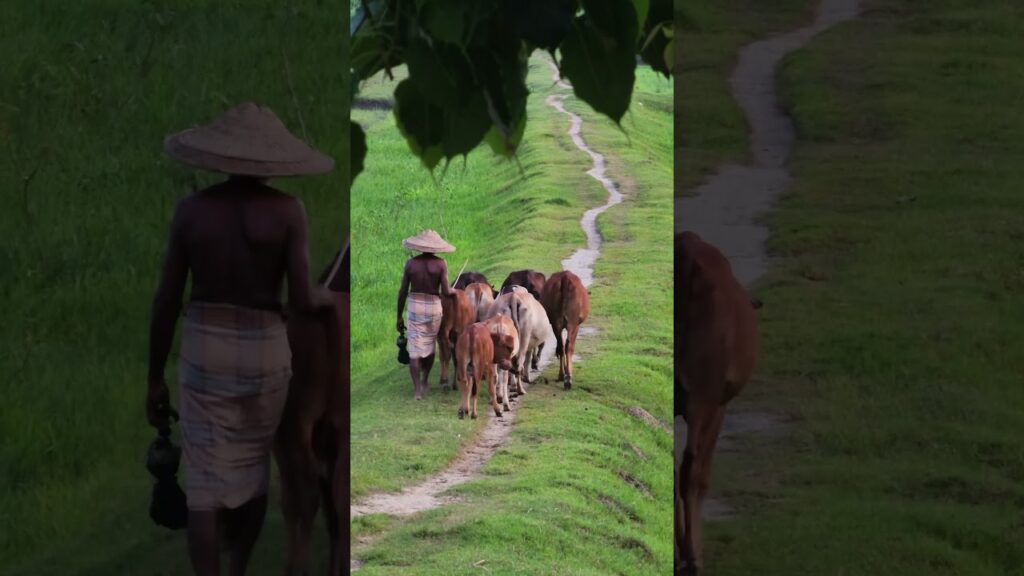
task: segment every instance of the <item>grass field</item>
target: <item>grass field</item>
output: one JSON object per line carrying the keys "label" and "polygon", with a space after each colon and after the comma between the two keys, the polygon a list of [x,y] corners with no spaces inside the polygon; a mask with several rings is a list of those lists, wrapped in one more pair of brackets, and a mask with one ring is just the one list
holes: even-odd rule
{"label": "grass field", "polygon": [[[338,247],[347,209],[347,161],[345,47],[346,14],[320,2],[90,1],[77,2],[30,1],[5,2],[0,18],[0,237],[0,295],[5,311],[0,337],[0,574],[186,574],[184,535],[157,528],[148,518],[150,479],[143,459],[152,434],[143,417],[149,310],[173,205],[192,188],[216,180],[172,163],[161,154],[164,135],[210,119],[241,100],[268,103],[298,135],[307,130],[310,141],[344,163],[330,176],[277,183],[304,200],[310,216],[312,260],[317,274]],[[282,545],[278,501],[274,498],[256,574],[279,572]],[[174,381],[173,356],[167,380]]]}
{"label": "grass field", "polygon": [[[583,136],[594,149],[609,155],[610,173],[627,194],[625,203],[606,212],[598,221],[606,243],[595,270],[589,325],[599,327],[599,336],[581,344],[575,389],[566,395],[549,370],[550,384],[536,384],[518,406],[517,423],[508,442],[485,467],[480,479],[456,488],[464,501],[402,521],[379,515],[358,519],[353,526],[354,553],[368,563],[360,572],[376,574],[470,574],[642,574],[666,572],[671,564],[671,436],[627,415],[622,408],[640,405],[668,423],[671,412],[671,159],[671,84],[644,70],[624,132],[570,99],[566,105],[585,119]],[[577,222],[585,208],[604,202],[605,191],[584,173],[590,161],[567,137],[568,118],[545,106],[542,99],[551,89],[551,69],[542,58],[531,63],[530,123],[520,159],[523,171],[483,150],[471,153],[465,166],[455,162],[437,185],[407,150],[388,112],[357,111],[353,118],[370,126],[367,170],[353,188],[353,289],[352,496],[408,485],[443,468],[478,431],[483,422],[456,419],[457,395],[438,391],[436,368],[431,392],[423,402],[415,402],[406,369],[395,362],[394,306],[405,253],[399,241],[425,227],[434,227],[459,249],[448,257],[452,278],[465,260],[497,285],[509,271],[532,266],[549,274],[585,238]],[[392,88],[375,80],[363,88],[365,97],[385,97]]]}
{"label": "grass field", "polygon": [[741,396],[738,407],[790,415],[796,420],[781,435],[747,437],[742,451],[722,455],[715,473],[719,487],[739,511],[738,518],[709,527],[708,563],[714,575],[787,574],[1024,575],[1024,344],[1024,242],[1024,200],[1021,195],[1024,118],[1019,106],[1024,90],[1020,34],[1024,14],[1015,4],[868,0],[863,18],[820,37],[787,60],[782,78],[786,104],[795,117],[800,137],[791,166],[796,183],[770,220],[774,230],[770,248],[780,264],[761,286],[764,353],[760,379]]}

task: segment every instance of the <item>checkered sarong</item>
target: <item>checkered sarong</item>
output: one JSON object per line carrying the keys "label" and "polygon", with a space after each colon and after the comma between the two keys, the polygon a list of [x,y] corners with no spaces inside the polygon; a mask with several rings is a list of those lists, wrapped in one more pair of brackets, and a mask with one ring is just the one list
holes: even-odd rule
{"label": "checkered sarong", "polygon": [[414,292],[409,294],[407,301],[407,347],[411,358],[423,358],[434,354],[436,342],[442,319],[442,305],[440,296],[422,293]]}
{"label": "checkered sarong", "polygon": [[188,306],[183,324],[178,374],[182,439],[185,467],[185,483],[188,507],[194,510],[211,510],[237,507],[266,492],[269,481],[272,442],[284,408],[291,376],[291,356],[285,323],[280,313],[219,304],[192,302]]}

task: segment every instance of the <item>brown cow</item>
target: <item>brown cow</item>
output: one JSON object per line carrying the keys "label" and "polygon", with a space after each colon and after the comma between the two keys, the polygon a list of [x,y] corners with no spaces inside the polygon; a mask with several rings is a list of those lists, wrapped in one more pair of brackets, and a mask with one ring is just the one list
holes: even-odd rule
{"label": "brown cow", "polygon": [[287,576],[307,575],[313,522],[323,499],[330,544],[330,576],[340,576],[343,572],[342,562],[349,545],[348,505],[349,485],[347,434],[349,375],[349,331],[348,254],[346,250],[342,271],[333,265],[321,282],[336,292],[336,305],[319,314],[290,313],[287,324],[293,374],[280,424],[275,436],[274,450],[280,473],[283,510],[288,533]]}
{"label": "brown cow", "polygon": [[490,287],[492,293],[492,297],[496,297],[498,293],[489,283],[489,282],[485,275],[477,272],[464,271],[456,280],[455,284],[451,287],[458,289],[464,289],[472,283],[481,283]]}
{"label": "brown cow", "polygon": [[460,289],[455,289],[452,296],[442,296],[442,321],[437,340],[441,352],[440,385],[442,390],[452,389],[449,380],[448,368],[450,359],[454,367],[457,359],[452,357],[458,339],[464,329],[475,322],[476,312],[465,291]]}
{"label": "brown cow", "polygon": [[507,370],[511,368],[511,357],[514,344],[512,336],[507,334],[494,334],[485,323],[474,323],[462,332],[457,342],[456,350],[457,364],[457,380],[462,393],[458,414],[461,420],[469,412],[473,419],[477,418],[477,401],[479,388],[485,378],[488,382],[491,405],[497,418],[502,416],[502,411],[498,404],[495,387],[497,367]]}
{"label": "brown cow", "polygon": [[[506,293],[511,287],[516,285],[525,287],[534,297],[538,302],[542,302],[542,295],[546,279],[543,273],[530,269],[525,269],[512,272],[507,276],[501,287],[499,293]],[[545,343],[541,342],[532,358],[531,368],[537,371],[539,359]]]}
{"label": "brown cow", "polygon": [[525,269],[512,272],[507,276],[498,293],[506,293],[508,288],[517,285],[525,288],[540,302],[546,280],[544,274],[531,269]]}
{"label": "brown cow", "polygon": [[493,289],[488,284],[482,283],[473,283],[466,286],[465,291],[471,303],[476,311],[475,321],[478,322],[484,320],[488,311],[494,300]]}
{"label": "brown cow", "polygon": [[[584,322],[589,313],[589,294],[577,275],[569,271],[554,272],[547,281],[542,292],[542,303],[556,338],[556,354],[560,362],[558,381],[564,381],[564,389],[569,390],[572,385],[572,358],[580,325]],[[567,333],[563,337],[563,330]]]}
{"label": "brown cow", "polygon": [[734,276],[729,262],[718,250],[695,234],[686,232],[675,237],[675,284],[676,288],[675,319],[676,332],[675,413],[686,420],[686,442],[682,460],[677,471],[675,506],[677,551],[684,561],[684,573],[695,574],[700,568],[702,552],[702,504],[709,487],[712,457],[722,425],[727,403],[738,394],[751,378],[757,361],[759,346],[757,323],[751,298]]}

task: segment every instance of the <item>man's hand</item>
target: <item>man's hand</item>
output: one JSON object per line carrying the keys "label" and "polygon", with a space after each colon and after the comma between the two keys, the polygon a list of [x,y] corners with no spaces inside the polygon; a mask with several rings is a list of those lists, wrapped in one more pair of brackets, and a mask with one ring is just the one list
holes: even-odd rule
{"label": "man's hand", "polygon": [[313,303],[315,308],[320,309],[329,308],[335,305],[339,300],[339,295],[335,292],[323,286],[318,286],[313,289]]}
{"label": "man's hand", "polygon": [[158,380],[150,380],[148,384],[148,389],[146,401],[146,414],[148,422],[155,428],[161,428],[169,425],[170,402],[169,397],[169,391],[163,377]]}
{"label": "man's hand", "polygon": [[396,327],[396,328],[398,332],[404,332],[405,330],[405,326],[403,318],[400,315],[397,320]]}

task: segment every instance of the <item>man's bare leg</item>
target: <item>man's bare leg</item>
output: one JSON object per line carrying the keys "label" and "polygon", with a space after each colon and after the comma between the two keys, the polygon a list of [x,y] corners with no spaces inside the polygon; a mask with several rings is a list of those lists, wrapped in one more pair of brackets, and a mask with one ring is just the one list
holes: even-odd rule
{"label": "man's bare leg", "polygon": [[190,559],[196,576],[220,576],[220,565],[221,537],[219,527],[221,519],[220,511],[196,511],[190,510],[188,521],[188,540]]}
{"label": "man's bare leg", "polygon": [[414,385],[414,398],[418,400],[422,399],[422,389],[421,366],[421,358],[411,358],[409,365],[410,374]]}
{"label": "man's bare leg", "polygon": [[435,353],[421,359],[422,388],[423,393],[426,393],[429,389],[429,374],[432,368],[435,358]]}
{"label": "man's bare leg", "polygon": [[262,528],[267,507],[267,495],[263,494],[247,502],[236,509],[225,511],[225,521],[232,534],[231,541],[233,545],[230,552],[229,575],[234,576],[244,576],[254,547]]}

